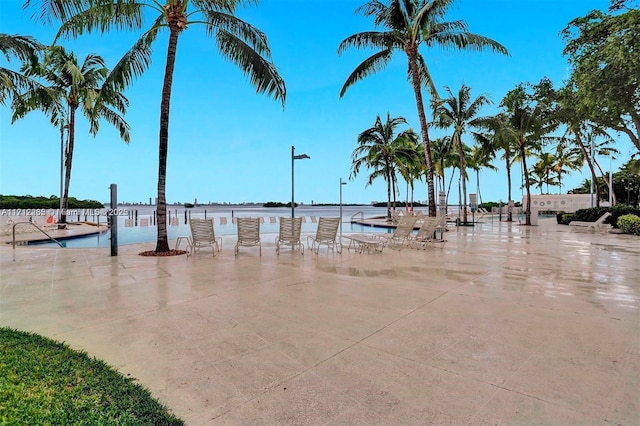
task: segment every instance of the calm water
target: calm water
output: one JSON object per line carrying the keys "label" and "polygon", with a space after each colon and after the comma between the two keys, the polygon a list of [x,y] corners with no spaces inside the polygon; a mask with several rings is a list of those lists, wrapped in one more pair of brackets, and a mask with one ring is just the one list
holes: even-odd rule
{"label": "calm water", "polygon": [[[188,217],[197,218],[214,218],[215,231],[217,236],[236,235],[237,231],[236,226],[232,221],[232,216],[237,217],[264,217],[264,222],[261,226],[261,232],[267,240],[272,237],[264,235],[272,234],[274,239],[278,231],[279,223],[270,223],[269,217],[290,216],[291,212],[290,208],[235,207],[217,206],[207,206],[188,209],[181,207],[168,207],[168,214],[172,219],[167,227],[169,239],[175,239],[179,236],[186,236],[190,235],[188,220],[185,224],[185,210]],[[123,214],[118,217],[118,245],[157,241],[157,228],[153,223],[154,206],[119,206]],[[352,218],[356,219],[386,215],[386,208],[381,208],[366,206],[343,206],[342,212],[343,222],[342,229],[344,233],[363,232],[389,232],[389,229],[368,227],[350,223]],[[295,217],[304,216],[306,221],[302,225],[302,234],[314,234],[318,223],[312,223],[311,217],[339,217],[339,207],[300,206],[295,209]],[[110,247],[110,231],[101,234],[62,241],[68,247],[81,248]],[[106,216],[85,218],[89,221],[106,223]],[[227,218],[227,224],[220,224],[221,217]],[[41,246],[58,246],[54,243],[46,243]],[[141,226],[146,219],[148,226]],[[70,220],[77,220],[77,217],[71,217]],[[137,210],[137,226],[135,222]],[[85,220],[84,216],[79,220]]]}

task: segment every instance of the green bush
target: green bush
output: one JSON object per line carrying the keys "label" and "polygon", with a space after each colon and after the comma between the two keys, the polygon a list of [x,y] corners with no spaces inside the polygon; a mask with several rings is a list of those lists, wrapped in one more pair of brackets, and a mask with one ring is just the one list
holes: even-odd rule
{"label": "green bush", "polygon": [[640,209],[625,205],[617,205],[612,207],[597,207],[586,209],[582,209],[570,214],[563,214],[558,222],[565,225],[572,221],[581,221],[594,222],[600,218],[603,214],[607,212],[611,213],[611,216],[606,219],[605,224],[611,224],[614,228],[618,227],[617,222],[619,217],[629,214],[640,216]]}
{"label": "green bush", "polygon": [[557,223],[560,224],[567,224],[574,220],[576,220],[575,218],[575,214],[573,213],[559,213],[561,214],[557,214]]}
{"label": "green bush", "polygon": [[35,334],[1,327],[0,332],[0,424],[19,425],[69,425],[73,424],[98,425],[184,425],[183,421],[174,416],[168,409],[153,398],[148,390],[113,369],[102,361],[90,357],[84,352],[72,350],[66,345]]}
{"label": "green bush", "polygon": [[622,232],[626,234],[636,235],[640,235],[640,217],[636,215],[632,214],[628,214],[619,217],[617,221],[617,225]]}

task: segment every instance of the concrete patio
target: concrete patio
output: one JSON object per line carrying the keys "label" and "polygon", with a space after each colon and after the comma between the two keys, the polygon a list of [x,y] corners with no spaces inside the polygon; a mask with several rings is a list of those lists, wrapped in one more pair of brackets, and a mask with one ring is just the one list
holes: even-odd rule
{"label": "concrete patio", "polygon": [[234,258],[232,238],[225,236],[221,254],[214,258],[203,252],[191,257],[140,257],[138,252],[153,249],[154,243],[122,246],[118,257],[109,257],[109,249],[65,249],[21,247],[13,251],[8,247],[0,247],[0,325],[36,332],[68,344],[106,361],[124,374],[135,378],[190,425],[247,424],[361,425],[461,424],[640,425],[640,238],[624,235],[575,232],[550,220],[541,220],[540,226],[530,227],[488,221],[474,227],[450,228],[444,248],[386,250],[380,254],[305,252],[284,251],[276,257],[272,235],[264,235],[261,258],[255,249],[245,248]]}

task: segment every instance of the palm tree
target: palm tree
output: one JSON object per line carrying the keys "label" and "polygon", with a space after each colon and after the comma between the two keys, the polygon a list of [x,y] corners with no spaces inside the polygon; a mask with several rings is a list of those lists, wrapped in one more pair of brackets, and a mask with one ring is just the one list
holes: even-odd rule
{"label": "palm tree", "polygon": [[445,88],[448,95],[447,99],[437,100],[432,102],[434,119],[434,126],[441,128],[448,128],[453,127],[452,141],[458,152],[459,158],[459,166],[461,174],[462,194],[462,214],[463,222],[467,223],[467,200],[466,177],[466,168],[462,137],[471,128],[478,128],[486,119],[477,117],[479,110],[484,106],[492,102],[485,96],[481,95],[471,102],[470,88],[463,83],[456,97],[454,96],[449,87]]}
{"label": "palm tree", "polygon": [[538,160],[530,172],[529,178],[535,181],[534,182],[539,189],[542,196],[543,192],[543,186],[547,184],[547,194],[549,194],[549,184],[556,185],[556,180],[550,175],[554,171],[554,167],[557,159],[551,152],[542,152],[537,154]]}
{"label": "palm tree", "polygon": [[542,146],[547,140],[546,135],[552,132],[557,127],[557,123],[550,119],[544,105],[535,102],[530,95],[526,93],[524,86],[520,84],[514,89],[508,92],[500,105],[506,109],[504,126],[500,131],[503,137],[512,141],[517,153],[516,159],[522,163],[522,175],[525,181],[524,185],[526,189],[526,225],[531,225],[531,194],[530,189],[531,185],[529,172],[526,159],[533,152],[540,151]]}
{"label": "palm tree", "polygon": [[556,174],[558,186],[559,187],[558,194],[562,193],[562,176],[569,173],[572,170],[579,170],[582,165],[582,159],[576,150],[570,149],[562,139],[558,143],[553,154],[554,161],[552,165],[552,171]]}
{"label": "palm tree", "polygon": [[486,37],[470,33],[466,23],[461,20],[446,22],[442,20],[454,0],[389,0],[387,5],[378,0],[372,0],[357,9],[356,13],[373,17],[375,26],[382,27],[384,31],[370,31],[354,34],[343,40],[338,47],[338,54],[342,53],[348,48],[368,49],[372,48],[378,51],[358,65],[345,82],[339,96],[343,97],[347,89],[356,82],[384,68],[391,58],[394,51],[401,51],[407,55],[409,80],[413,88],[419,119],[427,169],[427,179],[430,216],[436,216],[434,181],[434,168],[429,135],[422,94],[422,87],[427,86],[433,99],[437,99],[438,95],[431,77],[425,60],[419,51],[420,46],[465,49],[480,51],[489,48],[496,52],[508,54],[507,49],[497,42]]}
{"label": "palm tree", "polygon": [[99,130],[100,120],[104,119],[116,127],[122,139],[127,143],[129,142],[129,126],[120,114],[125,114],[129,101],[119,92],[102,86],[109,73],[102,57],[89,53],[81,65],[73,52],[67,52],[62,46],[50,46],[46,51],[42,61],[36,60],[25,63],[22,70],[26,76],[35,79],[42,79],[45,83],[29,91],[14,97],[12,105],[13,113],[12,121],[22,118],[31,111],[41,110],[50,117],[51,123],[60,128],[64,139],[64,129],[68,131],[68,140],[66,145],[64,167],[65,172],[64,183],[64,190],[61,201],[60,223],[66,223],[66,212],[68,208],[69,189],[75,140],[75,131],[76,113],[79,109],[90,122],[90,133],[95,136]]}
{"label": "palm tree", "polygon": [[[449,193],[445,191],[446,183],[446,169],[452,167],[453,167],[454,161],[458,157],[456,153],[450,136],[446,136],[439,138],[437,138],[431,141],[434,169],[435,175],[438,180],[439,187],[439,191],[444,191],[447,197]],[[445,205],[440,207],[446,210],[448,203],[445,200]]]}
{"label": "palm tree", "polygon": [[411,128],[395,136],[396,128],[402,124],[407,124],[406,120],[402,117],[391,118],[388,113],[386,122],[382,123],[381,116],[377,116],[374,126],[360,133],[357,140],[358,145],[352,154],[352,171],[349,179],[356,178],[362,166],[372,169],[367,185],[371,185],[376,178],[381,177],[387,182],[387,220],[391,220],[391,204],[392,190],[395,194],[396,168],[404,170],[406,164],[416,161],[416,153],[417,135]]}
{"label": "palm tree", "polygon": [[[35,60],[39,51],[44,47],[33,38],[28,36],[0,34],[0,51],[8,62],[12,56],[23,62]],[[12,97],[17,93],[27,90],[33,90],[37,85],[33,80],[22,74],[13,70],[4,67],[0,67],[0,105],[4,105],[7,99]]]}
{"label": "palm tree", "polygon": [[[483,204],[480,188],[480,171],[484,168],[495,171],[499,169],[492,164],[494,157],[492,152],[486,150],[480,145],[473,145],[471,152],[470,161],[468,161],[467,166],[476,172],[476,189],[478,196],[479,204]],[[478,135],[478,133],[474,133],[474,137]]]}
{"label": "palm tree", "polygon": [[[415,151],[414,158],[401,160],[404,166],[400,171],[407,184],[407,203],[410,203],[410,209],[413,210],[414,204],[414,199],[415,181],[421,181],[422,177],[426,175],[426,169],[424,153],[424,144],[415,142],[420,138],[414,132],[410,141]],[[411,195],[409,198],[409,187],[411,191]]]}
{"label": "palm tree", "polygon": [[[257,0],[69,0],[27,0],[25,6],[35,6],[38,14],[47,20],[52,18],[62,20],[59,36],[73,36],[96,30],[105,32],[112,27],[122,30],[144,30],[141,37],[120,61],[108,81],[116,88],[122,89],[128,85],[132,77],[141,75],[149,66],[151,55],[151,47],[160,29],[167,28],[169,33],[165,70],[160,107],[158,184],[157,189],[157,241],[155,252],[169,252],[166,222],[166,175],[171,92],[178,40],[181,33],[193,24],[204,24],[207,35],[215,37],[219,53],[237,65],[246,74],[258,93],[265,93],[284,104],[286,96],[285,84],[271,60],[271,54],[266,35],[256,28],[234,15],[239,5],[256,4]],[[157,14],[149,27],[143,26],[149,10]]]}

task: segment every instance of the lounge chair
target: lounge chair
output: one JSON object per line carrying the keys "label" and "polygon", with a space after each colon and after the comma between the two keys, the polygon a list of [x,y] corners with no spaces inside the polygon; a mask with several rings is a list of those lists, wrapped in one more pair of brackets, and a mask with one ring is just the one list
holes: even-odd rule
{"label": "lounge chair", "polygon": [[394,224],[398,224],[400,220],[401,216],[402,217],[399,210],[395,210],[394,208],[391,213],[391,223]]}
{"label": "lounge chair", "polygon": [[605,224],[606,219],[611,216],[611,212],[606,212],[594,222],[580,221],[571,221],[569,224],[571,230],[579,230],[596,231],[604,231],[608,229],[611,225]]}
{"label": "lounge chair", "polygon": [[383,234],[384,237],[387,238],[387,244],[392,248],[396,248],[400,250],[405,246],[408,246],[409,240],[414,228],[417,221],[417,217],[411,216],[400,216],[399,221],[393,233],[391,234]]}
{"label": "lounge chair", "polygon": [[425,248],[428,243],[444,242],[444,240],[435,239],[435,234],[441,222],[442,218],[443,217],[438,216],[434,217],[424,217],[421,225],[416,235],[410,233],[408,243],[411,248]]}
{"label": "lounge chair", "polygon": [[189,220],[191,232],[191,239],[187,240],[189,248],[187,255],[194,254],[196,250],[208,247],[212,248],[213,256],[222,249],[222,238],[215,236],[213,219],[203,219],[193,218]]}
{"label": "lounge chair", "polygon": [[361,233],[357,234],[353,234],[342,236],[349,240],[348,250],[354,248],[356,252],[363,253],[366,251],[368,253],[374,252],[381,253],[386,245],[388,239],[381,236],[384,234],[372,234]]}
{"label": "lounge chair", "polygon": [[261,256],[260,226],[260,218],[258,217],[250,218],[252,217],[236,218],[238,238],[235,247],[235,255],[237,256],[240,247],[258,247],[260,256]]}
{"label": "lounge chair", "polygon": [[335,251],[337,249],[338,253],[341,253],[342,249],[341,244],[337,237],[337,233],[340,222],[340,217],[319,217],[317,230],[315,236],[307,236],[307,245],[313,252],[318,253],[321,245],[326,245],[328,249]]}
{"label": "lounge chair", "polygon": [[279,254],[281,245],[291,246],[292,251],[297,247],[299,247],[302,255],[304,253],[304,246],[302,243],[300,238],[302,221],[301,217],[294,218],[286,217],[280,217],[280,222],[279,233],[275,240],[276,248],[276,253]]}

